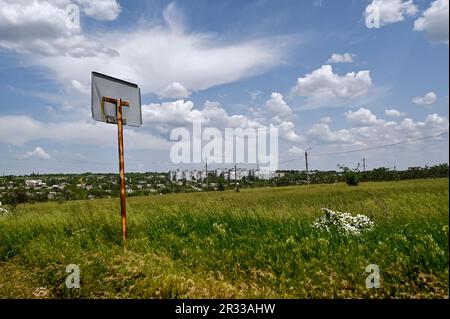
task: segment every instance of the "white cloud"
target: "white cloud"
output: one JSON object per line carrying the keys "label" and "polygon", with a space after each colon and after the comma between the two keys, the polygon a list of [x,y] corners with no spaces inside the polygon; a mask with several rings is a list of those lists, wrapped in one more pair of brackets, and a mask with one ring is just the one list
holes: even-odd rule
{"label": "white cloud", "polygon": [[[18,0],[0,0],[0,47],[16,51],[20,53],[25,53],[49,56],[91,57],[99,55],[109,55],[114,56],[118,53],[106,45],[102,45],[99,40],[92,37],[87,37],[81,34],[81,26],[67,16],[66,9],[72,1],[68,0],[49,1],[45,0],[34,1]],[[101,1],[79,0],[81,10],[86,10],[93,13],[94,8],[103,8],[106,15],[110,15],[107,7],[112,5],[113,1],[105,0]]]}
{"label": "white cloud", "polygon": [[422,97],[415,97],[411,100],[414,104],[423,105],[432,105],[437,99],[437,95],[432,91],[427,93]]}
{"label": "white cloud", "polygon": [[281,118],[283,118],[288,119],[292,117],[292,110],[283,99],[283,95],[279,93],[275,92],[274,91],[271,95],[270,99],[266,102],[266,106],[271,112],[276,114]]}
{"label": "white cloud", "polygon": [[278,128],[279,132],[279,135],[288,141],[293,142],[300,142],[304,141],[304,136],[300,135],[295,132],[295,125],[293,122],[289,121],[282,121],[273,125],[273,126]]}
{"label": "white cloud", "polygon": [[[448,127],[449,123],[447,118],[442,117],[435,113],[432,114],[429,114],[423,124],[424,129],[425,128],[432,128],[430,129],[438,128],[442,130],[444,130],[448,129]],[[419,122],[419,126],[422,126],[421,122],[420,124]]]}
{"label": "white cloud", "polygon": [[77,3],[82,6],[83,13],[87,14],[86,15],[98,20],[109,20],[107,21],[115,20],[121,12],[121,8],[119,4],[116,0],[76,0]]}
{"label": "white cloud", "polygon": [[177,101],[162,103],[163,104],[155,103],[147,105],[142,105],[142,114],[144,122],[157,123],[176,124],[180,124],[189,123],[195,120],[203,120],[203,114],[198,110],[193,109],[194,105],[191,101],[177,100]]}
{"label": "white cloud", "polygon": [[[70,122],[68,121],[44,123],[27,116],[0,116],[0,121],[2,124],[0,127],[0,143],[11,145],[21,146],[33,141],[39,141],[43,140],[62,143],[66,144],[69,143],[77,145],[113,146],[117,145],[117,129],[115,125],[83,121]],[[128,149],[146,149],[159,150],[168,148],[169,142],[145,132],[126,128],[124,135],[125,142]]]}
{"label": "white cloud", "polygon": [[91,92],[89,87],[83,84],[76,80],[72,80],[71,83],[74,89],[78,92],[84,94],[90,94]]}
{"label": "white cloud", "polygon": [[222,41],[217,35],[187,31],[182,22],[181,14],[173,3],[164,10],[165,25],[143,25],[134,29],[87,33],[66,23],[64,5],[68,0],[53,3],[49,1],[35,2],[22,1],[0,0],[0,47],[27,54],[28,62],[46,68],[63,86],[70,86],[73,79],[85,86],[89,84],[91,71],[93,70],[131,81],[139,84],[143,94],[153,93],[160,94],[176,82],[181,83],[187,91],[203,90],[215,86],[236,81],[265,71],[284,62],[284,56],[292,41],[292,37],[275,37],[243,40],[238,42]]}
{"label": "white cloud", "polygon": [[365,9],[364,15],[366,18],[372,15],[376,12],[379,12],[379,21],[375,21],[376,25],[380,27],[390,24],[402,21],[404,20],[406,16],[414,16],[417,12],[417,8],[414,4],[412,0],[405,1],[401,0],[373,0]]}
{"label": "white cloud", "polygon": [[406,115],[404,112],[401,112],[395,109],[387,109],[385,110],[385,114],[386,116],[395,117],[402,117]]}
{"label": "white cloud", "polygon": [[350,63],[354,62],[353,57],[356,55],[348,53],[341,54],[337,53],[333,53],[331,57],[329,58],[327,62],[330,63]]}
{"label": "white cloud", "polygon": [[36,147],[33,151],[27,152],[23,155],[23,158],[36,157],[42,159],[50,159],[50,155],[44,151],[41,147]]}
{"label": "white cloud", "polygon": [[263,92],[259,90],[254,90],[256,91],[250,91],[249,93],[251,100],[255,100],[261,95],[262,95]]}
{"label": "white cloud", "polygon": [[449,0],[436,0],[431,3],[430,7],[423,12],[421,17],[416,20],[414,24],[414,31],[424,31],[428,39],[432,42],[444,43],[449,44]]}
{"label": "white cloud", "polygon": [[370,76],[370,71],[366,70],[360,71],[356,73],[352,72],[342,76],[334,73],[331,65],[322,65],[320,68],[315,70],[311,73],[297,79],[297,84],[292,90],[294,94],[307,97],[309,98],[312,104],[322,104],[331,103],[344,100],[345,101],[366,95],[372,86],[372,80]]}
{"label": "white cloud", "polygon": [[192,101],[177,100],[177,101],[161,103],[154,103],[147,105],[143,105],[142,110],[144,123],[154,123],[161,133],[166,134],[169,129],[180,126],[191,127],[193,121],[201,121],[203,125],[207,125],[212,127],[216,127],[220,129],[227,128],[234,128],[238,127],[243,128],[251,128],[264,127],[264,125],[244,115],[237,114],[235,115],[229,115],[225,109],[217,102],[206,101],[201,109],[195,109]]}
{"label": "white cloud", "polygon": [[269,121],[265,120],[264,122],[250,117],[246,115],[239,114],[229,115],[225,109],[217,102],[213,102],[209,101],[205,102],[202,109],[195,109],[192,101],[177,100],[177,101],[162,103],[155,103],[147,105],[143,105],[143,119],[144,123],[154,123],[150,126],[156,131],[154,133],[167,137],[169,132],[176,127],[185,127],[191,129],[193,120],[201,121],[203,126],[214,127],[222,130],[225,128],[256,128],[273,126],[278,128],[280,137],[288,141],[295,142],[304,141],[303,137],[295,132],[295,125],[292,121],[276,116]]}
{"label": "white cloud", "polygon": [[348,121],[352,124],[358,126],[367,126],[379,124],[381,120],[377,119],[377,118],[369,109],[363,108],[361,108],[356,111],[351,111],[345,112],[345,116]]}
{"label": "white cloud", "polygon": [[337,143],[341,144],[352,143],[353,141],[352,137],[347,129],[343,129],[332,132],[328,124],[324,123],[319,123],[317,124],[313,124],[312,128],[307,131],[307,135],[312,139],[324,143]]}
{"label": "white cloud", "polygon": [[303,155],[305,151],[305,150],[296,146],[293,146],[288,149],[288,153],[295,155]]}
{"label": "white cloud", "polygon": [[191,92],[190,92],[181,84],[177,82],[173,82],[166,87],[160,95],[162,97],[179,99],[180,98],[186,98],[190,96]]}
{"label": "white cloud", "polygon": [[27,52],[30,48],[34,48],[37,52],[49,52],[54,50],[50,42],[59,41],[64,38],[72,36],[78,33],[81,29],[75,24],[70,22],[67,18],[65,7],[68,3],[57,5],[49,1],[22,1],[0,0],[0,47],[14,49],[20,52]]}
{"label": "white cloud", "polygon": [[327,116],[328,117],[322,117],[320,120],[321,123],[330,124],[332,123],[332,121],[331,117]]}
{"label": "white cloud", "polygon": [[[413,138],[418,138],[426,136],[435,135],[448,131],[449,127],[449,123],[448,119],[437,114],[429,114],[424,121],[415,121],[409,118],[405,118],[399,123],[376,118],[370,110],[365,109],[350,113],[352,119],[351,123],[356,125],[350,128],[345,128],[334,131],[330,129],[329,125],[325,123],[314,124],[311,129],[307,131],[308,145],[317,144],[327,144],[333,146],[346,145],[350,145],[361,147],[370,147],[385,144],[390,144],[404,141]],[[346,115],[347,119],[349,115],[347,111]]]}

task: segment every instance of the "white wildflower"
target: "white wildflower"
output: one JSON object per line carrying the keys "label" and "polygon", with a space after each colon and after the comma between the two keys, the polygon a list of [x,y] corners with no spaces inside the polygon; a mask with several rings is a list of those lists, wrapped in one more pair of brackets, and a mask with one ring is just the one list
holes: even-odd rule
{"label": "white wildflower", "polygon": [[214,231],[219,234],[221,235],[225,235],[227,232],[227,224],[214,223],[213,226]]}
{"label": "white wildflower", "polygon": [[375,225],[373,221],[368,217],[364,215],[360,214],[353,216],[350,213],[334,211],[326,208],[321,208],[325,213],[325,215],[319,217],[313,222],[312,227],[322,230],[329,231],[332,229],[336,229],[339,233],[356,235],[360,235],[362,232],[372,230]]}
{"label": "white wildflower", "polygon": [[40,298],[44,298],[48,296],[49,292],[47,288],[43,287],[39,287],[35,289],[33,293],[34,296]]}
{"label": "white wildflower", "polygon": [[11,215],[11,211],[10,213],[8,210],[1,207],[0,208],[0,217],[6,217]]}

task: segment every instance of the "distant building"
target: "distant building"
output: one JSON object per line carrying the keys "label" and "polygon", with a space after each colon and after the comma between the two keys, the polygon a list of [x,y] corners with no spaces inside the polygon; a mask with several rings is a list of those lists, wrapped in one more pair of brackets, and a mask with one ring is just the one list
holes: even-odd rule
{"label": "distant building", "polygon": [[[245,178],[253,177],[265,180],[269,180],[275,178],[283,177],[285,173],[278,173],[273,171],[258,169],[257,170],[241,168],[233,169],[235,168],[218,168],[214,170],[216,177],[224,176],[223,177],[231,181],[236,180],[241,180]],[[173,182],[186,181],[201,181],[206,179],[206,170],[180,170],[178,169],[174,171],[169,171],[169,180]]]}
{"label": "distant building", "polygon": [[43,180],[26,180],[25,183],[26,186],[29,187],[34,187],[41,186],[43,184],[42,181]]}
{"label": "distant building", "polygon": [[184,179],[184,171],[176,169],[178,170],[174,171],[170,171],[169,174],[169,180],[172,181],[179,181]]}
{"label": "distant building", "polygon": [[57,193],[55,192],[49,192],[47,196],[49,200],[50,199],[54,199],[57,195]]}
{"label": "distant building", "polygon": [[216,177],[224,176],[224,169],[219,168],[215,170]]}
{"label": "distant building", "polygon": [[272,179],[276,177],[276,173],[275,171],[263,170],[259,169],[255,171],[255,177],[264,180],[268,180]]}

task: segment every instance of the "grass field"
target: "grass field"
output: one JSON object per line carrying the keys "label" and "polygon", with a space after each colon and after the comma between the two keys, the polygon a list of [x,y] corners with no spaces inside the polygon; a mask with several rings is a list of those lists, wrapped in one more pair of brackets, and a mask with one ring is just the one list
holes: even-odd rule
{"label": "grass field", "polygon": [[[114,199],[19,205],[12,216],[0,218],[0,297],[7,298],[301,298],[449,298],[448,179],[364,183],[354,188],[343,184],[243,190],[239,192],[216,192],[128,198],[129,238],[125,248],[121,241],[119,199]],[[334,233],[321,232],[311,227],[313,220],[322,214],[321,207],[371,216],[376,224],[375,229],[360,236],[344,236]],[[67,289],[65,285],[67,264],[78,264],[81,272],[81,289]],[[370,264],[378,264],[381,275],[381,289],[367,289],[365,267]]]}

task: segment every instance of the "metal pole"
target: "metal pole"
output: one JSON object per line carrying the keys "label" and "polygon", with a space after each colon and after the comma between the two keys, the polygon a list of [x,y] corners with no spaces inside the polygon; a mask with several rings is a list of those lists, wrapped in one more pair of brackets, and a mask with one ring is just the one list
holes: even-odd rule
{"label": "metal pole", "polygon": [[235,180],[235,189],[236,193],[238,191],[237,176],[237,169],[236,164],[234,168]]}
{"label": "metal pole", "polygon": [[122,227],[122,237],[125,242],[127,235],[127,231],[126,208],[126,197],[125,186],[124,163],[124,159],[123,136],[123,128],[122,107],[122,103],[121,99],[117,99],[117,113],[118,135],[118,140],[119,160],[120,182],[120,199],[121,205]]}
{"label": "metal pole", "polygon": [[305,153],[305,162],[306,170],[307,184],[309,184],[309,178],[308,163],[308,155],[306,150]]}
{"label": "metal pole", "polygon": [[363,158],[363,170],[364,174],[366,171],[366,167],[365,158]]}

